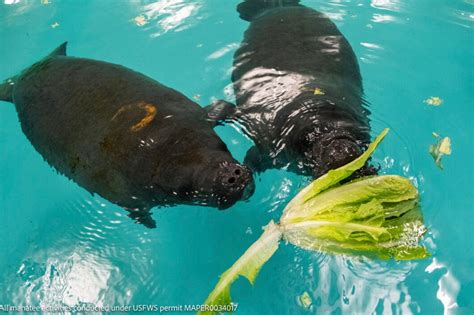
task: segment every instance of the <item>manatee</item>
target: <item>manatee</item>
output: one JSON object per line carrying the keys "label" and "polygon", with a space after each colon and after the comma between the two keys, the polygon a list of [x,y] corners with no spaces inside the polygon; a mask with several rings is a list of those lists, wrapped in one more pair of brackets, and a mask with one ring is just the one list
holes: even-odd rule
{"label": "manatee", "polygon": [[[363,96],[363,85],[356,57],[348,41],[329,18],[317,11],[299,4],[299,0],[246,0],[238,5],[237,9],[242,19],[250,22],[240,47],[235,53],[232,77],[236,98],[236,108],[229,103],[221,101],[207,108],[209,117],[216,120],[239,121],[255,144],[248,152],[244,162],[258,172],[271,168],[284,168],[290,171],[316,178],[330,170],[350,162],[362,153],[370,142],[369,110]],[[367,165],[358,175],[375,173],[375,168]]]}
{"label": "manatee", "polygon": [[237,162],[231,155],[224,143],[213,130],[204,109],[177,91],[167,87],[144,75],[119,65],[89,59],[66,56],[66,43],[63,43],[49,55],[25,70],[20,74],[5,81],[0,87],[0,99],[15,104],[23,132],[34,147],[52,167],[87,190],[131,211],[131,217],[151,227],[155,225],[148,212],[151,207],[181,204],[203,205],[226,209],[251,192],[253,183],[251,171]]}

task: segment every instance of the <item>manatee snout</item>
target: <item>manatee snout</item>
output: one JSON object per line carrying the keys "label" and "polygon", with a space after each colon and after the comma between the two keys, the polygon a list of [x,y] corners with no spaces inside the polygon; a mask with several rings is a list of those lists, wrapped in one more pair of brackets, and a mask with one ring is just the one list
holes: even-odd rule
{"label": "manatee snout", "polygon": [[[343,136],[329,136],[318,144],[313,156],[319,156],[319,163],[315,164],[319,166],[314,169],[314,177],[319,177],[330,170],[338,168],[349,163],[359,157],[364,151],[364,146],[361,142],[350,136],[345,135]],[[367,163],[365,166],[358,171],[355,177],[374,175],[377,173],[377,169]]]}
{"label": "manatee snout", "polygon": [[217,198],[218,208],[221,210],[228,208],[241,199],[248,199],[253,194],[254,188],[253,176],[251,170],[247,167],[234,162],[225,162],[220,164],[214,175],[214,188],[215,194],[219,197]]}
{"label": "manatee snout", "polygon": [[362,150],[358,144],[354,140],[347,138],[339,138],[331,141],[327,147],[323,148],[323,154],[322,159],[324,163],[328,169],[334,169],[344,165],[350,162],[362,154]]}

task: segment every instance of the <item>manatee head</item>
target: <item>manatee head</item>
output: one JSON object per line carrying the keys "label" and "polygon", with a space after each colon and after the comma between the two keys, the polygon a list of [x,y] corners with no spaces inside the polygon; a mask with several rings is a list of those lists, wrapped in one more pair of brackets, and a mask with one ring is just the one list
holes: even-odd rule
{"label": "manatee head", "polygon": [[[301,158],[300,163],[306,174],[311,175],[316,178],[328,172],[329,170],[338,168],[352,161],[361,155],[365,150],[370,142],[370,130],[367,126],[357,121],[338,119],[326,120],[323,124],[320,121],[304,124],[302,128],[297,128],[295,149]],[[376,174],[376,168],[367,164],[354,176],[362,176]]]}
{"label": "manatee head", "polygon": [[[307,156],[310,160],[310,163],[314,164],[312,175],[316,178],[328,172],[329,170],[338,168],[353,161],[363,153],[367,147],[367,143],[359,138],[356,133],[351,133],[338,130],[340,131],[331,132],[323,136],[321,136],[319,140],[311,145]],[[376,169],[372,166],[367,164],[355,174],[358,177],[364,175],[371,175],[376,174]]]}
{"label": "manatee head", "polygon": [[183,203],[210,206],[215,207],[221,210],[228,208],[240,200],[250,197],[254,189],[254,185],[252,173],[249,168],[240,164],[232,158],[225,145],[221,144],[219,148],[210,148],[205,146],[198,149],[178,151],[183,153],[178,155],[174,155],[168,159],[167,163],[161,164],[154,178],[155,186],[160,188],[166,194],[170,196],[174,203]]}

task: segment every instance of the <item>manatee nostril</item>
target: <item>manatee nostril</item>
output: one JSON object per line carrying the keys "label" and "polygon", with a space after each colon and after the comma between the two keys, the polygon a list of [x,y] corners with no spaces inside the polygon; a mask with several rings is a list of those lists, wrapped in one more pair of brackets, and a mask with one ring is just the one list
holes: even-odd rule
{"label": "manatee nostril", "polygon": [[221,189],[226,190],[226,193],[238,194],[246,189],[247,186],[252,183],[252,177],[251,173],[247,169],[247,168],[236,163],[231,163],[227,164],[223,164],[220,169],[217,175],[220,186],[222,184]]}
{"label": "manatee nostril", "polygon": [[214,194],[218,197],[219,209],[224,209],[229,207],[239,200],[246,200],[252,195],[255,189],[252,174],[248,168],[237,163],[222,163],[217,171],[214,189]]}

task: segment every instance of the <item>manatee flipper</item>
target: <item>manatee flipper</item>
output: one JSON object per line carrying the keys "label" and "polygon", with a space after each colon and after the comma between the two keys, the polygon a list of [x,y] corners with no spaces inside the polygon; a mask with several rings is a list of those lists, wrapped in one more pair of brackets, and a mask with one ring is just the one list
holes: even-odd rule
{"label": "manatee flipper", "polygon": [[13,87],[15,83],[15,78],[11,78],[6,80],[1,84],[0,85],[0,101],[4,101],[13,103],[13,99],[12,97],[13,91]]}
{"label": "manatee flipper", "polygon": [[251,21],[257,17],[262,14],[267,10],[279,7],[295,6],[299,6],[300,0],[245,0],[237,6],[237,10],[240,14],[240,18],[247,21]]}
{"label": "manatee flipper", "polygon": [[222,100],[219,100],[203,108],[206,111],[208,120],[209,120],[217,124],[220,122],[224,121],[227,119],[231,119],[234,115],[236,111],[236,107],[232,104],[226,101]]}
{"label": "manatee flipper", "polygon": [[244,164],[254,171],[254,172],[261,173],[270,168],[272,168],[271,159],[265,157],[267,156],[263,154],[260,151],[255,145],[248,150],[244,159]]}
{"label": "manatee flipper", "polygon": [[130,212],[127,217],[129,217],[137,223],[142,224],[146,227],[151,229],[156,228],[156,221],[152,218],[150,209],[125,209]]}
{"label": "manatee flipper", "polygon": [[[14,77],[9,78],[3,82],[0,86],[0,101],[13,102],[13,96],[12,98],[13,90],[14,86],[17,80],[18,76],[14,76]],[[42,60],[52,57],[59,56],[66,56],[66,54],[67,42],[64,42],[56,48],[49,54]]]}

